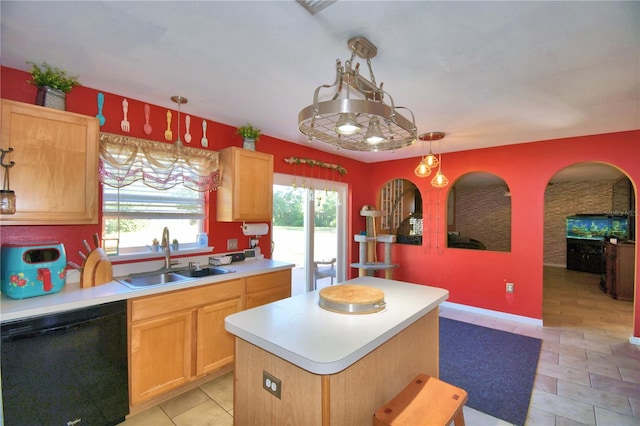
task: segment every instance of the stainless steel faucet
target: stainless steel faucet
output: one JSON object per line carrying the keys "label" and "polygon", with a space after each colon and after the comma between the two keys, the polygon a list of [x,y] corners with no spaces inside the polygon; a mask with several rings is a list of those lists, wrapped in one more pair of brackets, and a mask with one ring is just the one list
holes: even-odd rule
{"label": "stainless steel faucet", "polygon": [[165,265],[164,265],[166,269],[170,269],[171,268],[171,264],[170,243],[169,231],[168,227],[164,227],[163,231],[162,236],[161,246],[164,248],[165,252]]}

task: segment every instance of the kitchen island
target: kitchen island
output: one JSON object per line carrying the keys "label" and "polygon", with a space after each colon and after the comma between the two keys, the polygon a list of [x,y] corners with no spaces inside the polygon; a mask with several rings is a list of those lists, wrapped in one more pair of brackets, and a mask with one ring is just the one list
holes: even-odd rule
{"label": "kitchen island", "polygon": [[[319,291],[314,291],[228,316],[225,321],[225,329],[236,336],[235,358],[234,424],[349,425],[370,425],[375,410],[396,395],[420,372],[438,378],[439,347],[438,306],[448,298],[448,290],[373,277],[359,277],[343,284],[363,285],[383,290],[387,307],[380,312],[356,315],[332,312],[319,307]],[[269,381],[265,385],[265,373],[269,374]]]}

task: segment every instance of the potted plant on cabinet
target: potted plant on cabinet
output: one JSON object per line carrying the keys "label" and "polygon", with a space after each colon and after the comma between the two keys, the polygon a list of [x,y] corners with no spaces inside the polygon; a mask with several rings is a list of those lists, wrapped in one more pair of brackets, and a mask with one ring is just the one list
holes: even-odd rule
{"label": "potted plant on cabinet", "polygon": [[26,62],[32,66],[30,73],[33,80],[28,82],[38,87],[36,99],[36,105],[48,107],[62,110],[66,110],[66,96],[72,89],[80,84],[77,76],[69,76],[66,71],[52,66],[45,62],[39,65],[32,62]]}
{"label": "potted plant on cabinet", "polygon": [[261,130],[254,127],[250,124],[239,127],[236,132],[239,135],[243,138],[243,148],[250,150],[255,151],[255,144],[259,139],[261,135]]}

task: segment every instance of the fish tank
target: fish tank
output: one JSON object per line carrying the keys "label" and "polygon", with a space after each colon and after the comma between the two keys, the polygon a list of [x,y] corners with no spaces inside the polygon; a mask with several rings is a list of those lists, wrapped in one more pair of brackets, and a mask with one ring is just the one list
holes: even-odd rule
{"label": "fish tank", "polygon": [[587,215],[578,215],[574,216],[570,216],[566,218],[566,238],[594,240],[603,240],[611,237],[624,239],[629,237],[628,216]]}

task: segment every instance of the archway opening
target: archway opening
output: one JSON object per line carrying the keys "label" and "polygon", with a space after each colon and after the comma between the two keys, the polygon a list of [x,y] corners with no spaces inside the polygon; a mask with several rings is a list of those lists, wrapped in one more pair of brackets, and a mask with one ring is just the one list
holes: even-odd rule
{"label": "archway opening", "polygon": [[588,299],[590,308],[585,310],[575,309],[576,315],[592,316],[601,305],[609,321],[615,321],[631,335],[633,326],[635,253],[637,248],[632,242],[636,240],[635,218],[633,214],[636,196],[633,184],[621,170],[607,164],[592,162],[573,164],[559,171],[550,179],[545,192],[544,219],[544,252],[543,321],[545,325],[560,325],[568,320],[562,317],[556,305],[562,300],[579,308]]}

